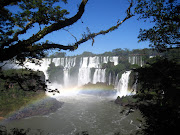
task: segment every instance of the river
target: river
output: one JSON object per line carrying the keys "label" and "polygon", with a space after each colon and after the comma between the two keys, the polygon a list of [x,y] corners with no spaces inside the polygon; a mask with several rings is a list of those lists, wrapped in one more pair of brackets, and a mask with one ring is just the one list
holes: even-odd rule
{"label": "river", "polygon": [[41,130],[43,135],[45,134],[52,135],[88,135],[86,134],[93,135],[114,135],[118,133],[123,134],[134,134],[139,128],[140,124],[137,119],[141,119],[140,111],[136,111],[126,116],[126,110],[123,114],[119,112],[124,108],[117,105],[112,101],[114,100],[112,96],[97,96],[93,94],[78,93],[70,96],[59,96],[55,98],[58,100],[64,102],[63,106],[55,112],[45,116],[36,116],[19,120],[16,120],[4,123],[8,128],[21,128],[26,129],[30,127],[32,135],[34,131]]}

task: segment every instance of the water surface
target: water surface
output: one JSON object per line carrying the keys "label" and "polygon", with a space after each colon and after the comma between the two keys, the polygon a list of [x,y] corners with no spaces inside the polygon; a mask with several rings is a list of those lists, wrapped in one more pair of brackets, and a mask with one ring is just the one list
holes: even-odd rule
{"label": "water surface", "polygon": [[122,115],[121,112],[123,108],[113,102],[114,98],[107,96],[97,96],[93,94],[87,94],[79,93],[79,94],[68,96],[61,96],[57,97],[58,100],[64,102],[63,106],[54,113],[44,116],[37,116],[23,119],[19,120],[11,121],[4,124],[9,128],[22,128],[26,129],[29,128],[33,130],[39,129],[43,131],[43,134],[56,135],[74,135],[80,133],[87,133],[90,135],[113,135],[116,133],[127,134],[127,135],[131,134],[135,134],[135,133],[139,128],[140,124],[137,119],[141,118],[140,112],[136,111],[128,115],[127,116],[125,111]]}

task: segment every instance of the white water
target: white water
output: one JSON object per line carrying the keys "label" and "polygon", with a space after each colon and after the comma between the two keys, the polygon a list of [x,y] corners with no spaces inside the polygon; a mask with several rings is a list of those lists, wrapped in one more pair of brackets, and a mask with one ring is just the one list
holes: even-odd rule
{"label": "white water", "polygon": [[[124,134],[134,134],[136,130],[138,130],[139,123],[134,124],[136,118],[140,116],[139,113],[133,113],[128,116],[118,113],[122,111],[121,107],[116,105],[108,99],[104,97],[96,96],[92,95],[78,94],[76,89],[72,90],[64,89],[60,84],[49,84],[48,88],[55,89],[60,89],[60,95],[55,95],[58,100],[65,102],[62,108],[60,108],[57,112],[44,116],[40,116],[32,117],[25,119],[18,120],[6,124],[11,128],[17,127],[20,128],[42,129],[45,133],[49,133],[53,135],[60,134],[68,135],[72,135],[83,131],[87,131],[91,135],[113,135],[118,132]],[[114,64],[117,64],[117,58],[110,57],[101,57],[101,61],[99,57],[81,57],[79,72],[77,77],[78,81],[78,85],[82,85],[91,82],[95,83],[100,82],[106,82],[105,73],[106,69],[101,69],[100,65],[102,61],[105,62],[110,61],[114,61]],[[70,77],[69,70],[76,65],[76,58],[53,58],[52,62],[54,62],[56,66],[60,65],[64,67],[64,86],[68,86],[70,82]],[[126,71],[128,72],[123,73],[121,78],[118,83],[118,75],[116,76],[115,83],[115,87],[117,84],[117,90],[120,97],[132,94],[128,89],[128,82],[131,71]],[[35,70],[39,70],[44,72],[47,79],[48,77],[47,70],[49,66],[51,59],[43,59],[42,65],[38,66],[34,64],[28,63],[29,68]],[[91,77],[91,68],[96,68],[92,79]],[[112,76],[110,72],[109,77],[109,84],[111,84]],[[52,92],[48,94],[53,94]]]}
{"label": "white water", "polygon": [[[80,61],[80,64],[78,78],[78,84],[79,86],[82,85],[86,84],[92,82],[90,83],[96,84],[97,82],[101,82],[105,83],[106,81],[105,73],[106,70],[101,68],[102,63],[104,63],[113,62],[115,66],[116,65],[118,64],[118,57],[114,56],[115,57],[100,57],[97,56],[93,57],[82,57]],[[95,72],[93,74],[93,78],[91,78],[91,73],[92,75],[91,70],[93,68],[95,68]]]}
{"label": "white water", "polygon": [[131,95],[131,91],[128,90],[129,74],[130,76],[131,71],[125,71],[127,72],[123,73],[118,83],[117,90],[117,95],[121,97],[124,96]]}
{"label": "white water", "polygon": [[[63,72],[63,78],[64,84],[61,84],[61,87],[68,88],[72,83],[74,87],[79,86],[81,86],[85,84],[91,83],[95,84],[99,82],[106,83],[110,85],[113,84],[115,89],[117,89],[117,90],[120,97],[132,94],[131,93],[128,89],[128,85],[129,75],[131,71],[128,71],[123,74],[119,81],[118,80],[118,75],[114,76],[116,75],[109,73],[107,80],[106,77],[106,69],[102,69],[101,66],[102,63],[113,62],[114,62],[114,66],[118,64],[118,57],[102,57],[97,56],[93,57],[82,57],[81,56],[80,61],[79,65],[76,61],[76,57],[55,58],[51,59],[52,58],[48,58],[42,59],[41,65],[37,65],[33,63],[28,62],[26,59],[25,66],[33,70],[38,71],[36,70],[43,71],[45,75],[46,80],[47,78],[48,80],[48,75],[47,70],[49,66],[52,62],[56,65],[54,66],[60,66],[64,67]],[[79,66],[79,70],[77,74],[77,76],[72,77],[70,74],[71,67],[72,68],[76,66],[77,63]],[[134,64],[138,62],[137,57],[132,57],[133,61],[132,60],[132,64]],[[132,89],[136,89],[136,85],[135,83]],[[76,79],[77,84],[75,84],[73,79]],[[51,84],[46,84],[51,86],[48,87],[52,88]],[[129,63],[131,60],[129,56],[129,58]],[[93,73],[92,71],[93,67],[94,69]]]}
{"label": "white water", "polygon": [[117,74],[115,81],[114,89],[117,89],[118,83],[118,79],[119,75]]}
{"label": "white water", "polygon": [[24,66],[31,69],[35,71],[43,71],[45,75],[45,79],[48,79],[48,75],[47,70],[49,66],[50,63],[51,65],[51,59],[49,58],[45,58],[39,61],[42,63],[39,65],[34,64],[36,63],[32,63],[27,60],[23,63],[25,63]]}
{"label": "white water", "polygon": [[144,64],[144,60],[143,62],[142,56],[129,56],[129,63],[132,64],[136,64],[142,67]]}
{"label": "white water", "polygon": [[70,82],[69,81],[70,76],[69,75],[69,69],[68,68],[64,68],[64,87],[70,86],[69,85]]}
{"label": "white water", "polygon": [[78,80],[78,85],[80,86],[88,83],[91,82],[91,78],[90,77],[91,73],[90,68],[86,67],[81,68],[79,69]]}
{"label": "white water", "polygon": [[[128,95],[132,94],[131,93],[128,89],[128,85],[129,75],[131,71],[127,71],[126,73],[122,74],[122,76],[118,82],[118,75],[112,75],[111,72],[106,80],[106,69],[102,69],[101,66],[102,63],[113,62],[114,62],[114,66],[118,64],[118,57],[114,56],[115,57],[102,57],[96,56],[94,57],[81,57],[80,60],[79,66],[79,70],[76,76],[72,79],[71,80],[72,76],[70,74],[70,70],[78,64],[76,61],[76,57],[55,58],[51,59],[52,58],[46,58],[42,59],[42,61],[41,65],[37,65],[33,63],[28,62],[28,59],[25,63],[25,67],[27,67],[33,70],[38,71],[36,70],[43,71],[45,75],[46,80],[47,78],[48,80],[48,75],[47,70],[49,66],[52,62],[56,65],[54,66],[63,66],[64,68],[63,70],[64,78],[61,78],[64,80],[64,84],[61,85],[65,88],[71,85],[73,79],[77,79],[77,83],[76,86],[80,86],[86,84],[91,83],[95,84],[99,82],[106,83],[110,84],[108,85],[114,84],[114,88],[117,89],[118,93],[118,94],[120,97]],[[131,59],[129,56],[129,63],[130,61],[133,65],[134,64],[138,62],[137,56],[133,56]],[[91,68],[95,68],[94,71],[95,72],[92,72]],[[134,84],[133,89],[135,89],[136,85],[137,84]],[[142,65],[142,59],[141,57],[140,62]]]}
{"label": "white water", "polygon": [[119,133],[129,135],[131,134],[134,135],[139,128],[140,122],[135,119],[141,119],[140,112],[136,111],[126,116],[127,110],[123,114],[119,113],[123,108],[117,105],[112,102],[110,102],[111,98],[107,97],[103,97],[85,94],[78,94],[71,96],[66,96],[64,95],[57,97],[57,99],[64,102],[63,106],[55,112],[44,116],[36,116],[23,119],[5,122],[0,124],[5,125],[8,129],[15,128],[21,128],[26,129],[30,128],[31,129],[29,134],[39,134],[35,131],[41,131],[43,135],[74,135],[78,134],[83,135],[82,131],[87,131],[89,135],[115,135],[115,133]]}
{"label": "white water", "polygon": [[114,62],[114,65],[118,65],[118,57],[116,56],[112,57],[110,57],[110,62]]}
{"label": "white water", "polygon": [[111,85],[111,72],[109,75],[109,85]]}
{"label": "white water", "polygon": [[[38,60],[34,59],[34,61],[40,61],[41,63],[41,65],[36,65],[35,63],[31,63],[28,59],[24,62],[25,66],[26,67],[31,69],[35,71],[39,70],[40,71],[44,72],[45,76],[45,79],[48,80],[49,78],[49,76],[47,72],[48,69],[50,64],[54,63],[55,66],[61,66],[63,69],[63,74],[57,74],[57,78],[61,78],[63,80],[64,84],[60,84],[64,87],[66,87],[70,85],[73,86],[80,86],[86,84],[91,83],[95,84],[99,82],[113,84],[115,83],[115,76],[113,79],[111,75],[106,80],[106,69],[102,69],[102,64],[105,63],[111,62],[115,64],[113,65],[117,65],[118,63],[118,57],[116,56],[110,56],[112,57],[106,56],[102,56],[104,57],[99,56],[95,56],[93,57],[81,57],[80,59],[80,63],[77,62],[76,57],[53,58],[43,58],[42,60]],[[23,68],[18,66],[17,65],[12,63],[7,65],[11,68]],[[76,72],[72,77],[71,70],[76,66],[77,71],[73,71]],[[63,78],[60,77],[63,76]],[[113,82],[110,81],[113,80]],[[74,80],[75,78],[75,82]]]}
{"label": "white water", "polygon": [[78,78],[78,85],[80,86],[88,83],[91,82],[91,78],[90,77],[91,73],[90,68],[88,65],[88,57],[82,57],[80,63],[79,71]]}
{"label": "white water", "polygon": [[95,69],[95,73],[94,74],[92,83],[95,84],[98,82],[102,82],[105,83],[106,81],[105,72],[106,74],[106,69]]}
{"label": "white water", "polygon": [[[133,86],[132,88],[135,91],[131,93],[128,89],[128,82],[131,71],[128,71],[123,74],[119,81],[118,80],[118,75],[113,75],[115,74],[109,73],[107,80],[106,77],[106,69],[102,69],[101,65],[104,63],[110,62],[114,62],[114,66],[118,64],[118,57],[114,56],[115,57],[108,57],[110,56],[102,57],[97,56],[93,57],[81,57],[80,59],[80,63],[78,64],[76,60],[76,57],[54,58],[46,58],[42,59],[41,64],[42,65],[37,65],[34,63],[29,62],[26,59],[25,66],[33,70],[38,71],[36,70],[43,71],[45,75],[46,80],[47,78],[48,80],[48,75],[47,70],[49,66],[52,62],[56,65],[54,66],[60,66],[64,67],[63,72],[63,80],[64,84],[61,84],[61,87],[67,88],[70,86],[76,87],[77,86],[81,86],[85,84],[91,83],[95,84],[99,82],[106,83],[110,85],[113,84],[115,89],[117,89],[118,93],[120,97],[132,94],[134,94],[136,90],[136,82]],[[75,68],[76,64],[79,65],[79,69],[75,76],[74,77],[70,75],[70,71],[74,66]],[[133,64],[138,63],[138,59],[137,56],[132,56],[134,57],[129,57],[129,61]],[[48,88],[52,88],[52,84],[47,84]],[[142,59],[141,57],[140,62],[140,64],[143,64]],[[73,78],[74,79],[76,80],[74,82]],[[92,70],[94,67],[94,71]],[[77,83],[77,84],[74,83],[78,82]]]}

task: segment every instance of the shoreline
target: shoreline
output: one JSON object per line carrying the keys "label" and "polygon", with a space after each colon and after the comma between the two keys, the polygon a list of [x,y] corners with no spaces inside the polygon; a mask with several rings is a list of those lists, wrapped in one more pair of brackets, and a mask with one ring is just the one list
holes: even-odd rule
{"label": "shoreline", "polygon": [[0,120],[8,120],[6,121],[13,120],[17,120],[30,117],[35,116],[40,116],[47,115],[51,113],[55,112],[60,108],[61,108],[63,104],[64,103],[56,100],[56,99],[49,97],[45,99],[43,99],[41,100],[36,103],[31,104],[24,108],[16,111],[16,112],[9,114],[6,115],[6,117],[0,117]]}

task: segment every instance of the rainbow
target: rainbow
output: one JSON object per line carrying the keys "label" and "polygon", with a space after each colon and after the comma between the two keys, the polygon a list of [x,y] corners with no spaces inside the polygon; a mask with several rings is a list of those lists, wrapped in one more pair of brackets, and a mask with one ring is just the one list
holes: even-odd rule
{"label": "rainbow", "polygon": [[[40,104],[46,101],[46,99],[47,101],[49,97],[45,95],[40,98],[30,102],[31,103],[24,105],[26,106],[23,106],[19,109],[10,113],[5,117],[0,117],[0,123],[3,122],[1,123],[7,122],[12,120],[16,120],[17,118],[20,119],[21,117],[24,118],[28,118],[26,117],[21,116],[21,115],[27,113],[25,112],[30,112],[32,108],[32,107],[36,107]],[[27,116],[30,117],[32,116]]]}

